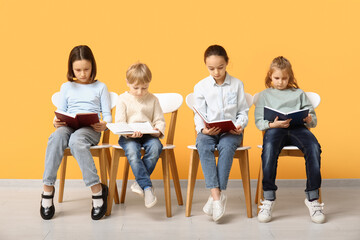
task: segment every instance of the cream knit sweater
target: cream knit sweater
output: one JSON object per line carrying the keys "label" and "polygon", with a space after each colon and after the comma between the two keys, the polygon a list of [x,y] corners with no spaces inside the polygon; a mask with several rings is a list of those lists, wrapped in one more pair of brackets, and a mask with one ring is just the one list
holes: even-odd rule
{"label": "cream knit sweater", "polygon": [[152,93],[148,93],[144,96],[140,98],[132,95],[126,92],[119,96],[116,107],[115,121],[116,123],[121,122],[131,123],[140,122],[150,122],[154,129],[155,127],[162,133],[161,138],[164,137],[165,129],[165,122],[164,115],[161,108],[159,101]]}

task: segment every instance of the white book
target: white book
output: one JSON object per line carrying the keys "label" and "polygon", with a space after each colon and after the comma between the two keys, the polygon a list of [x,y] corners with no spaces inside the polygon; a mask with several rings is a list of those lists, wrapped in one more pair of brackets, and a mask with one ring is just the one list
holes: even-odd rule
{"label": "white book", "polygon": [[149,122],[137,123],[127,123],[121,122],[123,123],[109,123],[106,125],[109,130],[115,134],[120,135],[132,134],[137,131],[142,133],[143,134],[155,134],[160,132],[158,131],[153,129],[153,128]]}

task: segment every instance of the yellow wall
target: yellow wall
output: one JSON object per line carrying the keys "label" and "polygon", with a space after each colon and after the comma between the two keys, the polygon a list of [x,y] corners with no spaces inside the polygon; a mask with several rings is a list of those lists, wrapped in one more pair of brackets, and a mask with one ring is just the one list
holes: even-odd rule
{"label": "yellow wall", "polygon": [[[264,77],[271,60],[278,55],[286,56],[291,61],[300,86],[303,90],[318,92],[323,100],[317,110],[318,127],[313,130],[322,146],[322,178],[360,178],[360,163],[357,149],[359,113],[358,100],[360,83],[358,74],[360,50],[359,15],[360,5],[358,1],[331,0],[311,1],[234,1],[191,0],[175,1],[70,1],[26,0],[10,1],[0,0],[0,30],[1,34],[0,55],[1,83],[1,143],[0,178],[31,179],[41,179],[44,168],[44,156],[48,137],[53,131],[52,121],[54,108],[49,99],[65,80],[68,54],[74,45],[87,44],[93,49],[98,65],[98,79],[106,83],[110,91],[121,93],[126,90],[125,73],[128,66],[138,60],[147,63],[153,72],[153,81],[150,87],[151,92],[178,92],[184,97],[193,90],[193,86],[209,74],[203,63],[203,52],[210,44],[219,44],[225,47],[230,57],[228,72],[244,82],[246,92],[253,94],[264,89]],[[186,180],[190,152],[185,146],[194,143],[192,112],[184,105],[180,108],[176,136],[176,156],[180,177]],[[249,113],[249,124],[246,130],[245,144],[251,146],[250,156],[251,178],[256,178],[260,159],[260,151],[255,146],[261,143],[261,134],[254,125],[254,106]],[[280,161],[278,178],[305,178],[304,160],[289,159]],[[82,178],[75,160],[71,160],[68,169],[68,178]],[[231,178],[239,178],[238,162],[234,162]],[[152,178],[162,178],[160,163]],[[111,142],[116,142],[116,137],[112,136]]]}

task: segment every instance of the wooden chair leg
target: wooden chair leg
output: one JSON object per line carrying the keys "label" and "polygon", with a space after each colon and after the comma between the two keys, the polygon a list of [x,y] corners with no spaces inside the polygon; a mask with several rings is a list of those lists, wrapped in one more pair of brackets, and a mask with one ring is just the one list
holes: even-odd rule
{"label": "wooden chair leg", "polygon": [[[106,148],[108,149],[105,149],[106,165],[106,167],[109,177],[110,180],[111,165],[111,161],[112,157],[111,159],[110,149]],[[115,194],[114,198],[115,204],[119,204],[120,203],[119,198],[119,196],[116,181],[115,184]]]}
{"label": "wooden chair leg", "polygon": [[258,180],[256,189],[255,204],[258,204],[258,198],[259,186],[260,180],[259,182],[261,171],[261,169],[262,167],[260,162],[260,166],[258,174]]}
{"label": "wooden chair leg", "polygon": [[168,151],[169,155],[169,162],[173,179],[175,191],[176,193],[178,204],[179,205],[183,205],[183,201],[179,179],[177,167],[175,159],[174,149],[169,149],[164,151]]}
{"label": "wooden chair leg", "polygon": [[67,160],[67,156],[64,156],[61,164],[60,177],[59,193],[58,202],[61,203],[63,202],[63,198],[64,188],[66,172]]}
{"label": "wooden chair leg", "polygon": [[111,166],[110,176],[109,183],[109,188],[108,203],[107,210],[106,214],[107,216],[111,214],[112,206],[114,195],[116,191],[116,179],[118,168],[120,155],[119,152],[114,149],[112,161]]}
{"label": "wooden chair leg", "polygon": [[262,198],[263,200],[263,187],[262,182],[263,176],[262,165],[260,165],[260,168],[258,182],[258,188],[257,193],[258,197],[257,212],[258,213],[260,209],[259,208],[259,207],[261,203]]}
{"label": "wooden chair leg", "polygon": [[319,200],[318,198],[319,203],[322,203],[321,190],[321,188],[319,188]]}
{"label": "wooden chair leg", "polygon": [[187,192],[186,207],[186,211],[185,215],[186,217],[190,217],[191,216],[191,212],[193,196],[196,179],[199,163],[199,159],[198,152],[195,150],[191,150],[190,162],[189,167],[188,181]]}
{"label": "wooden chair leg", "polygon": [[166,215],[167,217],[171,217],[172,216],[171,209],[171,202],[170,183],[169,162],[169,157],[167,152],[165,151],[163,155],[162,156],[162,166],[163,172],[164,190],[165,195],[166,211]]}
{"label": "wooden chair leg", "polygon": [[101,149],[99,154],[99,158],[100,174],[101,182],[106,185],[108,185],[107,180],[107,174],[106,165],[105,158],[106,160],[105,153],[104,149]]}
{"label": "wooden chair leg", "polygon": [[248,154],[248,150],[244,150],[246,151],[241,151],[240,154],[239,162],[242,179],[243,187],[246,203],[247,212],[247,216],[248,218],[252,218],[252,208],[251,195],[250,178],[249,167]]}
{"label": "wooden chair leg", "polygon": [[123,175],[122,186],[120,199],[120,203],[124,203],[125,199],[127,186],[129,170],[129,163],[126,157],[124,163]]}

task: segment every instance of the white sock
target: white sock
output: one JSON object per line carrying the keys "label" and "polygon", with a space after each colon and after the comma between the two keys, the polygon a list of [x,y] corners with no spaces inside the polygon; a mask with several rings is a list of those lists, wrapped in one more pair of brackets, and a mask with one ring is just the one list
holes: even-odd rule
{"label": "white sock", "polygon": [[[48,199],[42,198],[42,207],[47,208],[51,207],[52,205],[52,199]],[[45,192],[44,190],[43,195],[51,196],[53,193],[54,192]]]}
{"label": "white sock", "polygon": [[[97,199],[92,199],[93,203],[93,207],[95,208],[97,207],[101,207],[103,204],[103,199],[101,198]],[[102,195],[102,191],[101,189],[98,193],[94,193],[91,195],[96,196],[100,196]]]}

